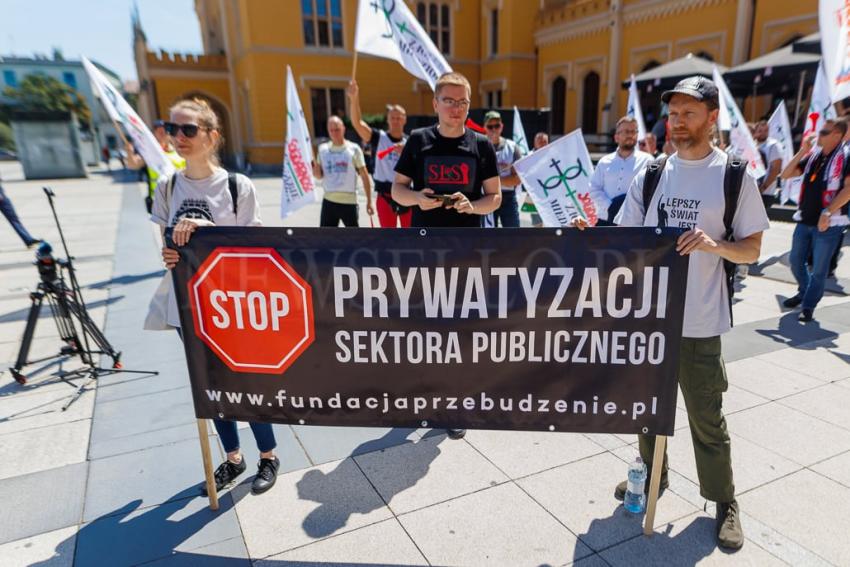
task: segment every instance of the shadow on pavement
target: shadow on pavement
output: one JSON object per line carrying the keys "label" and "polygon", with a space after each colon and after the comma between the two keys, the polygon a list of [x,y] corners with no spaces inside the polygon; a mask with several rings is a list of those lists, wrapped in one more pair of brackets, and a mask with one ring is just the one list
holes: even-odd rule
{"label": "shadow on pavement", "polygon": [[[627,564],[666,567],[673,564],[671,557],[675,559],[675,566],[694,566],[717,550],[714,532],[716,523],[713,518],[701,516],[693,519],[685,529],[675,535],[671,535],[673,527],[670,523],[663,532],[656,529],[653,536],[648,537],[641,534],[612,546],[615,551],[621,550],[622,556],[618,555],[616,564]],[[622,534],[624,521],[633,521],[642,526],[643,516],[626,518],[627,513],[618,506],[608,518],[596,519],[592,521],[585,533],[578,534],[579,540],[585,544],[602,541],[611,541],[611,534]],[[586,547],[577,544],[574,555],[575,562],[586,553]],[[605,553],[606,549],[599,552]]]}
{"label": "shadow on pavement", "polygon": [[[233,564],[234,557],[217,557],[174,550],[189,540],[207,526],[220,518],[234,507],[234,496],[229,493],[221,495],[219,511],[211,511],[206,504],[207,500],[203,497],[203,505],[187,515],[184,509],[192,503],[199,507],[199,485],[194,485],[174,495],[166,502],[138,512],[142,500],[135,500],[81,527],[76,535],[63,541],[56,546],[53,557],[33,565],[43,567],[66,563],[69,551],[75,549],[73,564],[78,566],[101,565],[119,566],[140,564],[162,558],[181,559],[179,564],[192,565],[218,565]],[[199,542],[199,547],[220,542]],[[71,544],[76,538],[76,545]]]}
{"label": "shadow on pavement", "polygon": [[167,272],[163,269],[142,274],[125,275],[107,280],[87,285],[85,288],[90,289],[106,289],[117,286],[130,285],[142,281],[155,278],[159,279]]}
{"label": "shadow on pavement", "polygon": [[[431,464],[440,453],[439,446],[445,436],[435,441],[422,442],[416,443],[414,458],[408,459],[393,478],[393,484],[388,495],[386,485],[379,493],[384,502],[373,501],[368,502],[364,499],[346,499],[342,502],[339,497],[339,487],[350,484],[350,459],[343,460],[334,470],[327,473],[317,469],[312,469],[306,472],[296,485],[299,499],[317,502],[321,504],[305,518],[302,525],[305,532],[313,538],[323,538],[331,535],[347,524],[349,517],[355,514],[366,514],[390,502],[395,495],[413,486],[427,474]],[[352,451],[352,455],[360,455],[402,444],[407,440],[410,430],[404,429],[393,429],[382,437],[363,443]]]}
{"label": "shadow on pavement", "polygon": [[[23,321],[27,321],[30,311],[30,307],[25,308],[0,315],[0,323]],[[123,299],[123,295],[120,296],[110,297],[108,299],[95,301],[86,303],[86,309],[91,310],[104,306],[108,306]],[[39,320],[52,318],[51,310],[46,300],[40,311]],[[59,341],[58,336],[56,341]]]}
{"label": "shadow on pavement", "polygon": [[[829,339],[836,339],[840,333],[822,327],[817,319],[808,323],[802,323],[798,321],[798,311],[791,311],[780,317],[777,329],[756,329],[757,333],[773,340],[785,346],[807,349],[806,344]],[[827,344],[818,344],[817,347],[838,348],[834,341]],[[817,311],[814,316],[817,317]]]}

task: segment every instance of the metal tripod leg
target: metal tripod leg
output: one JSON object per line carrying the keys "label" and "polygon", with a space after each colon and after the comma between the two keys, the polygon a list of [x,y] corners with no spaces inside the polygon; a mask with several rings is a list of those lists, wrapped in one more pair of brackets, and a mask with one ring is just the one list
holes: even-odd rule
{"label": "metal tripod leg", "polygon": [[39,290],[30,294],[32,304],[29,312],[25,329],[18,355],[15,365],[10,369],[13,376],[16,381],[22,384],[26,383],[26,378],[20,371],[26,366],[37,321],[39,317],[44,298],[44,293]]}

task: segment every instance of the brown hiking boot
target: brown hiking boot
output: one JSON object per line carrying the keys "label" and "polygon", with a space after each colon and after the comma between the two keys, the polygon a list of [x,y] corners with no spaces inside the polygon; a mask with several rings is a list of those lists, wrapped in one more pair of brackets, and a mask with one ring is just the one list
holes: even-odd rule
{"label": "brown hiking boot", "polygon": [[743,546],[744,538],[740,517],[739,507],[737,501],[733,499],[730,503],[716,503],[717,537],[718,545],[722,548],[733,550],[739,549]]}
{"label": "brown hiking boot", "polygon": [[[615,489],[615,498],[620,501],[624,500],[627,489],[628,481],[623,481],[617,485]],[[667,474],[662,474],[660,483],[659,494],[659,498],[664,494],[665,489],[669,487],[669,482]],[[650,485],[649,479],[648,477],[644,487],[644,494],[648,497]]]}

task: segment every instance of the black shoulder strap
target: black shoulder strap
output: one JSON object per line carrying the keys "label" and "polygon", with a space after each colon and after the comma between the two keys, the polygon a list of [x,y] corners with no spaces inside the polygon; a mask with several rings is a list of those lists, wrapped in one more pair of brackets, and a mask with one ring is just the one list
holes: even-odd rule
{"label": "black shoulder strap", "polygon": [[662,155],[648,165],[644,179],[643,188],[643,199],[644,215],[646,213],[659,183],[664,168],[667,160],[667,155]]}
{"label": "black shoulder strap", "polygon": [[170,176],[167,182],[166,186],[165,197],[165,202],[166,210],[170,211],[171,200],[173,194],[173,190],[175,185],[177,176],[177,171]]}
{"label": "black shoulder strap", "polygon": [[724,174],[724,196],[725,204],[724,212],[725,240],[729,241],[733,240],[733,222],[737,209],[742,186],[747,167],[747,163],[735,157],[730,157],[727,162]]}
{"label": "black shoulder strap", "polygon": [[228,188],[231,196],[233,207],[233,211],[234,215],[237,215],[238,209],[238,197],[237,178],[235,173],[228,173]]}
{"label": "black shoulder strap", "polygon": [[[747,167],[747,163],[736,157],[730,156],[727,162],[724,173],[724,219],[725,232],[724,239],[728,241],[734,241],[733,221],[737,210],[742,186]],[[724,259],[723,264],[728,294],[730,324],[734,325],[732,302],[735,289],[734,287],[736,264]]]}

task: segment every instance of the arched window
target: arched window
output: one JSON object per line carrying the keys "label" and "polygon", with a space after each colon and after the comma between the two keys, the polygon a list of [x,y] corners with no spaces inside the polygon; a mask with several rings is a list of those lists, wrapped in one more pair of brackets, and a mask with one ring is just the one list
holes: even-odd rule
{"label": "arched window", "polygon": [[559,76],[553,82],[551,86],[551,112],[550,116],[551,122],[551,134],[558,135],[564,134],[565,130],[566,90],[566,80]]}
{"label": "arched window", "polygon": [[600,87],[600,77],[598,73],[591,71],[585,77],[583,83],[582,116],[582,129],[584,133],[596,133],[598,128],[598,118]]}

